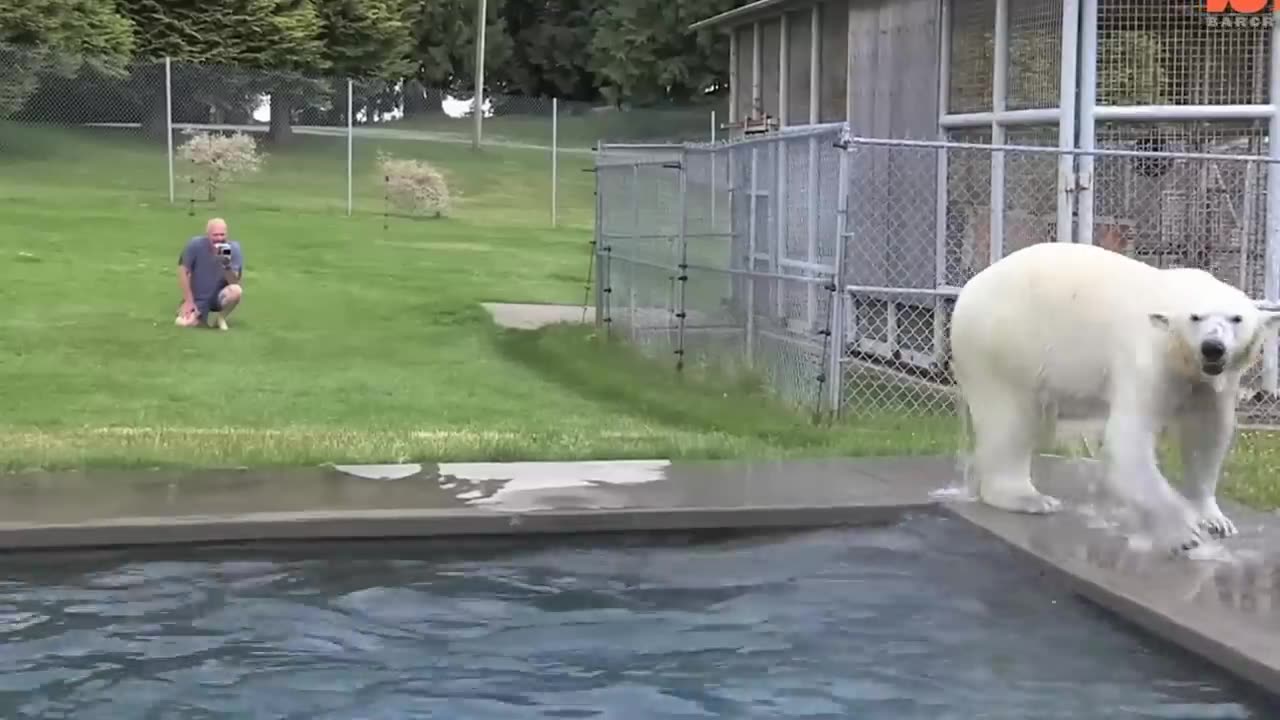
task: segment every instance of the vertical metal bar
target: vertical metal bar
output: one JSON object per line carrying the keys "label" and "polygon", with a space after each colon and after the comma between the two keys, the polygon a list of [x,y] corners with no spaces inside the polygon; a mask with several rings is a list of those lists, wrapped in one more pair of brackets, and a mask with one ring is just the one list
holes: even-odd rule
{"label": "vertical metal bar", "polygon": [[[1280,145],[1280,51],[1280,22],[1273,22],[1270,34],[1270,65],[1268,101],[1272,108],[1269,124],[1269,157],[1274,161],[1267,164],[1267,202],[1264,291],[1265,299],[1272,304],[1280,300],[1280,161]],[[1280,374],[1280,360],[1276,340],[1270,337],[1264,347],[1262,384],[1265,391],[1270,394],[1276,393]]]}
{"label": "vertical metal bar", "polygon": [[685,364],[685,346],[684,342],[687,317],[688,256],[687,225],[688,208],[687,199],[687,179],[688,157],[687,151],[681,151],[679,167],[679,190],[678,211],[680,215],[678,223],[678,233],[679,255],[677,280],[679,284],[679,293],[677,301],[677,312],[678,324],[676,356],[676,372],[682,372]]}
{"label": "vertical metal bar", "polygon": [[348,77],[347,84],[348,95],[347,100],[347,169],[347,216],[350,217],[353,213],[353,130],[354,126],[353,119],[353,80]]}
{"label": "vertical metal bar", "polygon": [[751,92],[751,117],[755,118],[763,114],[762,85],[761,85],[763,71],[762,67],[763,57],[762,46],[763,36],[761,24],[758,20],[753,25],[752,71]]}
{"label": "vertical metal bar", "polygon": [[755,327],[755,274],[756,232],[758,181],[758,151],[754,145],[750,150],[750,174],[748,208],[748,245],[746,275],[747,296],[746,301],[747,310],[746,325],[746,362],[748,367],[754,367]]}
{"label": "vertical metal bar", "polygon": [[1078,146],[1085,151],[1078,157],[1077,172],[1077,214],[1076,243],[1092,244],[1094,232],[1094,198],[1093,193],[1095,157],[1089,152],[1096,148],[1096,110],[1098,38],[1097,24],[1098,12],[1098,0],[1081,0],[1079,67],[1080,71]]}
{"label": "vertical metal bar", "polygon": [[[1062,64],[1060,78],[1059,113],[1059,149],[1068,150],[1075,148],[1076,111],[1076,88],[1078,71],[1079,0],[1063,0],[1062,34]],[[1056,242],[1071,242],[1073,235],[1074,195],[1075,179],[1075,155],[1064,151],[1059,157],[1058,166],[1057,223]]]}
{"label": "vertical metal bar", "polygon": [[[811,135],[808,139],[808,152],[806,206],[806,214],[807,240],[805,261],[811,263],[815,263],[818,255],[818,194],[819,170],[818,138]],[[809,124],[817,124],[821,116],[820,111],[820,79],[821,4],[816,4],[812,7],[810,19],[809,94]],[[816,309],[816,287],[810,284],[808,299],[811,309]],[[811,311],[809,318],[810,328],[815,321]],[[837,244],[843,244],[843,238],[836,237]]]}
{"label": "vertical metal bar", "polygon": [[820,86],[819,82],[821,65],[820,60],[821,20],[821,3],[815,3],[811,11],[810,34],[810,47],[809,96],[809,124],[815,124],[819,121],[820,115],[819,108]]}
{"label": "vertical metal bar", "polygon": [[[639,244],[641,229],[640,165],[634,162],[632,168],[633,181],[632,186],[632,199],[633,221],[631,237],[633,241],[627,249],[628,256],[634,252],[634,247]],[[628,294],[628,310],[629,318],[627,324],[630,331],[631,339],[634,343],[637,337],[636,308],[636,266],[632,263],[624,262],[628,278],[626,283]]]}
{"label": "vertical metal bar", "polygon": [[[772,250],[774,273],[780,273],[780,260],[785,257],[789,225],[787,207],[787,143],[780,139],[774,144],[773,158],[775,162],[776,230]],[[779,39],[778,116],[780,129],[788,126],[789,66],[789,32],[788,15],[784,12],[779,19]],[[785,299],[788,289],[786,281],[778,280],[775,284],[776,315],[784,318],[786,309]],[[811,282],[808,287],[813,288]]]}
{"label": "vertical metal bar", "polygon": [[[946,221],[949,202],[948,161],[948,149],[943,147],[936,149],[935,207],[935,288],[947,284],[948,259],[947,254]],[[949,106],[951,51],[951,8],[953,0],[939,0],[939,35],[937,41],[940,61],[937,67],[938,139],[944,141],[948,139],[948,133],[941,125],[941,118],[947,114]],[[940,364],[945,358],[947,317],[945,299],[940,296],[934,296],[933,341],[932,346],[934,361]],[[847,296],[848,301],[852,303],[855,297]]]}
{"label": "vertical metal bar", "polygon": [[475,66],[475,90],[473,128],[473,150],[479,150],[481,144],[483,111],[484,87],[484,59],[487,18],[486,0],[478,0],[476,21]]}
{"label": "vertical metal bar", "polygon": [[[1008,0],[995,0],[994,59],[992,90],[993,123],[991,128],[993,144],[1004,145],[1006,138],[1006,132],[999,115],[1006,110],[1008,55]],[[1003,256],[1005,205],[1005,158],[1003,150],[994,150],[991,157],[990,223],[988,240],[989,262],[993,263]]]}
{"label": "vertical metal bar", "polygon": [[176,201],[175,188],[174,155],[173,142],[173,115],[171,57],[166,56],[164,61],[165,77],[166,126],[169,201],[172,205]]}
{"label": "vertical metal bar", "polygon": [[551,154],[551,227],[555,228],[557,224],[557,196],[558,174],[558,98],[552,97],[552,131]]}
{"label": "vertical metal bar", "polygon": [[839,415],[843,398],[843,380],[842,363],[844,347],[844,314],[845,294],[842,290],[842,283],[844,264],[844,243],[849,205],[849,177],[850,149],[842,148],[840,153],[837,188],[836,243],[832,277],[833,290],[830,294],[831,332],[829,339],[827,366],[827,381],[828,405],[834,417]]}
{"label": "vertical metal bar", "polygon": [[[728,120],[730,124],[737,123],[740,119],[740,110],[738,100],[738,91],[740,87],[740,76],[738,68],[740,51],[738,29],[734,27],[730,30],[729,45],[729,106],[728,110],[729,116]],[[714,132],[714,119],[713,121],[713,134]]]}
{"label": "vertical metal bar", "polygon": [[[709,221],[711,233],[717,233],[716,214],[718,202],[717,189],[717,177],[719,164],[718,153],[713,151],[708,155],[710,163],[710,197],[711,201]],[[715,144],[717,135],[716,120],[716,112],[713,108],[710,113],[710,143]],[[733,89],[732,83],[729,89],[732,95]]]}
{"label": "vertical metal bar", "polygon": [[597,140],[594,156],[597,160],[595,167],[594,178],[595,191],[594,195],[595,207],[593,227],[594,231],[594,248],[596,268],[595,306],[596,328],[600,327],[603,317],[603,304],[604,288],[607,281],[606,269],[604,265],[604,256],[603,219],[605,183],[601,180],[605,172],[599,162],[601,155],[601,143]]}
{"label": "vertical metal bar", "polygon": [[779,46],[778,112],[779,124],[780,129],[789,125],[789,95],[790,91],[789,74],[789,59],[790,53],[789,30],[789,13],[783,12],[780,17],[779,24],[780,29]]}

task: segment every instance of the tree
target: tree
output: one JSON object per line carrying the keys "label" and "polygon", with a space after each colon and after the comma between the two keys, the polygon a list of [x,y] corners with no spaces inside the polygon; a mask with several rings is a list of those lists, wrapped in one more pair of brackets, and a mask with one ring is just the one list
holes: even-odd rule
{"label": "tree", "polygon": [[687,28],[692,23],[732,8],[735,0],[633,0],[607,3],[593,14],[592,66],[605,97],[615,104],[629,102],[638,105],[648,105],[663,101],[687,101],[703,94],[711,87],[725,85],[728,75],[728,40],[721,32],[712,30],[690,33]]}
{"label": "tree", "polygon": [[[175,61],[173,80],[175,99],[182,93],[188,96],[207,95],[209,100],[235,106],[265,92],[271,96],[271,139],[284,142],[290,135],[292,108],[326,91],[324,85],[305,76],[323,72],[327,66],[321,16],[312,0],[120,0],[123,11],[143,30],[138,50],[142,58],[158,60],[167,56]],[[152,78],[140,78],[138,91],[147,94],[150,106],[163,112],[163,85]]]}
{"label": "tree", "polygon": [[[475,30],[476,0],[411,0],[408,15],[414,40],[408,56],[414,67],[409,77],[417,83],[406,83],[405,106],[406,115],[439,108],[443,93],[474,89],[476,35]],[[502,88],[502,73],[497,70],[509,62],[514,48],[503,16],[504,0],[487,0],[485,40],[486,86],[490,88]],[[423,88],[441,91],[437,93],[423,93]]]}
{"label": "tree", "polygon": [[20,109],[26,101],[39,87],[41,75],[46,73],[72,78],[85,69],[110,77],[120,77],[126,74],[128,65],[135,48],[135,29],[132,22],[117,11],[113,0],[0,0],[0,117],[5,117]]}
{"label": "tree", "polygon": [[[382,105],[389,90],[393,90],[398,80],[412,73],[413,69],[410,53],[413,43],[406,0],[321,0],[320,13],[324,29],[325,58],[337,78],[353,78],[353,111],[358,113],[360,108],[369,109],[371,105]],[[327,112],[310,111],[328,122],[343,122],[346,110],[346,84],[334,87]]]}
{"label": "tree", "polygon": [[592,14],[603,0],[506,0],[506,21],[515,46],[510,64],[496,70],[508,84],[523,94],[542,97],[553,96],[565,100],[595,100],[600,96],[591,66]]}

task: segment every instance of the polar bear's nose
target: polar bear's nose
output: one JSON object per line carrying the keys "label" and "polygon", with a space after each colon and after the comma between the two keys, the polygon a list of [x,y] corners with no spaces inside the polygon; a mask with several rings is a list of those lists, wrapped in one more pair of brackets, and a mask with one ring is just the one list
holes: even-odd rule
{"label": "polar bear's nose", "polygon": [[1213,361],[1221,360],[1227,350],[1223,342],[1215,339],[1209,339],[1203,341],[1200,348],[1202,354],[1206,360]]}

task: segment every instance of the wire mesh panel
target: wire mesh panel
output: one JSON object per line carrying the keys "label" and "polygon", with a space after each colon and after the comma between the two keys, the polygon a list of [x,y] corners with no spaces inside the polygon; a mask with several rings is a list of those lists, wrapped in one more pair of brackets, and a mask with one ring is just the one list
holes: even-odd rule
{"label": "wire mesh panel", "polygon": [[768,388],[783,401],[810,409],[832,406],[832,323],[842,221],[840,172],[846,126],[841,123],[806,127],[721,143],[687,143],[678,149],[602,146],[598,165],[600,278],[612,333],[655,357],[668,356],[679,370],[736,378]]}
{"label": "wire mesh panel", "polygon": [[1162,105],[1233,105],[1266,102],[1266,83],[1270,28],[1268,22],[1227,23],[1206,13],[1204,0],[1098,0],[1097,31],[1097,104],[1104,106]]}
{"label": "wire mesh panel", "polygon": [[[992,241],[988,175],[978,169],[989,168],[995,151],[1003,154],[1007,175],[1003,240],[1005,256],[1035,243],[1056,241],[1056,169],[1063,151],[1051,145],[1054,129],[1026,126],[1013,135],[1021,145],[987,146],[942,142],[853,139],[849,165],[849,235],[844,264],[843,328],[842,414],[857,416],[950,416],[954,414],[948,340],[950,311],[964,283],[988,264]],[[1158,267],[1199,267],[1261,301],[1268,255],[1266,179],[1273,165],[1246,140],[1212,145],[1221,150],[1211,155],[1205,143],[1178,147],[1180,151],[1096,151],[1097,193],[1107,201],[1099,206],[1097,244]],[[1280,425],[1280,390],[1270,357],[1280,356],[1274,336],[1266,340],[1267,356],[1245,376],[1239,399],[1239,420],[1246,425]],[[946,185],[939,182],[937,157],[946,152]],[[932,277],[921,269],[936,262]]]}

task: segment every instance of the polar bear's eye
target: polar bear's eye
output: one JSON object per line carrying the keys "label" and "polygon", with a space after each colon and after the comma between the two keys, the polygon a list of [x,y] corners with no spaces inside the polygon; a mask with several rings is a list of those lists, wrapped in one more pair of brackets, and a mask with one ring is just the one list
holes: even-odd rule
{"label": "polar bear's eye", "polygon": [[1189,319],[1193,322],[1199,322],[1202,320],[1202,316],[1198,314],[1191,314]]}
{"label": "polar bear's eye", "polygon": [[1231,322],[1237,324],[1243,322],[1243,317],[1240,315],[1235,315],[1230,318]]}

